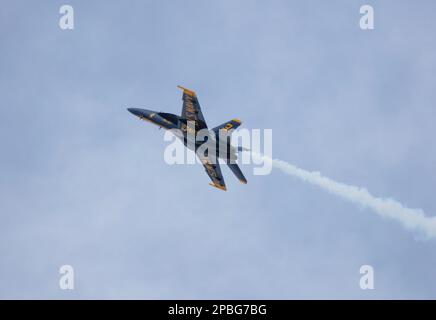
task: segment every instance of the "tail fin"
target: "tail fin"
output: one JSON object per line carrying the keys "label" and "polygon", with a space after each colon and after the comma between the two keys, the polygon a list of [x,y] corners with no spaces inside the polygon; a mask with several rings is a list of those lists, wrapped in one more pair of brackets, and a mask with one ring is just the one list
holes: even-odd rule
{"label": "tail fin", "polygon": [[[219,135],[220,130],[224,130],[230,133],[231,134],[230,130],[231,131],[237,128],[241,125],[242,122],[238,119],[233,119],[231,120],[226,122],[212,129],[211,131],[213,131],[217,137],[220,137],[220,133]],[[238,178],[241,183],[245,184],[248,182],[247,181],[239,167],[238,164],[229,162],[227,160],[227,164],[236,177]],[[238,147],[238,151],[247,150],[249,149],[247,149],[242,147]],[[226,143],[227,143],[229,149],[230,142],[230,139],[228,139]]]}
{"label": "tail fin", "polygon": [[241,183],[246,184],[247,184],[247,181],[239,167],[236,163],[227,163],[229,167],[231,170],[239,180]]}
{"label": "tail fin", "polygon": [[231,120],[226,122],[212,129],[217,136],[219,135],[219,130],[223,129],[224,130],[229,131],[235,129],[240,126],[242,122],[238,119],[233,119]]}

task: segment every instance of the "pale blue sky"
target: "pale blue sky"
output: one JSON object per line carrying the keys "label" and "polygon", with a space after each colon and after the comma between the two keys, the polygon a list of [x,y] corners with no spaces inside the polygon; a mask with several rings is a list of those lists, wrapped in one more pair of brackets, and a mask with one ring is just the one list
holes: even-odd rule
{"label": "pale blue sky", "polygon": [[[368,188],[375,196],[392,197],[412,208],[422,208],[428,215],[435,216],[436,162],[435,142],[436,61],[434,1],[314,1],[84,1],[1,1],[0,8],[0,177],[0,298],[351,298],[436,298],[436,241],[421,241],[397,224],[274,170],[270,176],[253,176],[251,166],[242,167],[249,184],[241,185],[227,168],[222,168],[228,187],[227,193],[208,186],[209,180],[201,166],[167,166],[163,160],[163,131],[135,119],[125,108],[140,107],[178,113],[181,109],[181,93],[175,86],[180,84],[197,91],[209,127],[238,116],[246,128],[273,128],[273,155],[309,170],[318,170],[333,179]],[[59,7],[66,2],[75,8],[75,31],[63,31],[58,27]],[[75,291],[67,292],[59,290],[59,266],[70,263],[75,269]],[[375,31],[359,30],[359,6],[369,3],[375,8]],[[375,268],[375,290],[365,292],[359,288],[359,266],[369,264]]]}

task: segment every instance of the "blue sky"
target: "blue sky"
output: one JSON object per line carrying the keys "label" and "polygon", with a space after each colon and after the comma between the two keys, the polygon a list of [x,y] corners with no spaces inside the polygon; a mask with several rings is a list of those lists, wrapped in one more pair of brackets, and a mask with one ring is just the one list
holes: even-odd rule
{"label": "blue sky", "polygon": [[[226,167],[222,169],[229,189],[226,193],[208,186],[209,180],[201,166],[168,166],[163,159],[164,143],[162,130],[135,119],[125,108],[140,107],[179,114],[181,110],[181,92],[175,86],[180,84],[197,91],[205,118],[211,127],[235,117],[242,119],[244,128],[273,128],[273,155],[308,170],[318,170],[333,179],[368,188],[375,196],[392,197],[412,208],[422,208],[430,217],[436,214],[434,197],[436,153],[434,142],[436,50],[434,42],[434,1],[272,1],[267,3],[258,1],[71,1],[75,11],[75,30],[67,31],[59,29],[59,8],[65,1],[46,1],[37,5],[29,1],[2,1],[0,13],[0,133],[2,137],[0,144],[0,298],[144,298],[148,299],[189,298],[350,298],[436,298],[435,240],[423,241],[400,225],[274,170],[269,176],[252,176],[252,166],[242,166],[249,183],[242,186]],[[61,291],[58,286],[60,265],[71,264],[75,271],[75,291]],[[363,32],[359,27],[359,7],[364,4],[374,5],[376,29]],[[371,264],[375,271],[375,290],[361,290],[359,269],[362,264]]]}

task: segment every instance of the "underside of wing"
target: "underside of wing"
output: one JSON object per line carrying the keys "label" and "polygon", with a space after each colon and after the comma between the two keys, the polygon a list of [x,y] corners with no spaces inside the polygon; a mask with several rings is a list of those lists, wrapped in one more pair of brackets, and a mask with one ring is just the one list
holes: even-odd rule
{"label": "underside of wing", "polygon": [[220,166],[218,162],[214,163],[207,157],[200,158],[200,159],[208,175],[212,181],[211,185],[219,189],[226,191],[226,186],[221,171]]}
{"label": "underside of wing", "polygon": [[196,121],[196,129],[202,129],[207,128],[206,122],[202,113],[201,109],[196,93],[193,91],[180,86],[177,87],[183,90],[183,97],[182,95],[183,104],[181,117],[187,121]]}

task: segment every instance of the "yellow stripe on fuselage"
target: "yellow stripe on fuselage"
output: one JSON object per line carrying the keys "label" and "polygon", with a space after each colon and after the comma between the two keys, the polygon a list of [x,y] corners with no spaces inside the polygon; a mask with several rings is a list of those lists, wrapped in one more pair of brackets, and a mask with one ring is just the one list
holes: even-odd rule
{"label": "yellow stripe on fuselage", "polygon": [[142,120],[144,120],[156,125],[160,127],[162,127],[162,125],[157,123],[154,121],[148,118],[144,117],[138,117]]}

